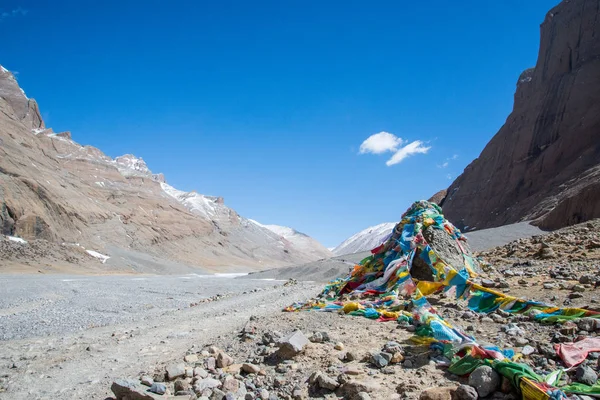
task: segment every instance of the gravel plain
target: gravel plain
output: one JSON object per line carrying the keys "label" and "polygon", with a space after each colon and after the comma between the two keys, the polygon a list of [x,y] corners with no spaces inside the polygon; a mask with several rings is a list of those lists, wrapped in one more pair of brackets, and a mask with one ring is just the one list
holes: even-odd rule
{"label": "gravel plain", "polygon": [[65,275],[0,275],[0,340],[20,339],[30,337],[71,333],[82,331],[90,328],[137,322],[156,318],[167,313],[187,308],[192,304],[217,295],[226,296],[238,295],[253,290],[271,288],[275,285],[272,280],[246,280],[230,279],[234,275],[212,276],[191,274],[180,276],[91,276]]}
{"label": "gravel plain", "polygon": [[182,356],[191,346],[210,343],[223,335],[239,330],[252,317],[265,317],[279,315],[282,308],[293,301],[309,299],[319,293],[320,285],[305,282],[285,287],[284,282],[257,280],[238,280],[227,277],[162,276],[39,276],[33,275],[11,276],[0,276],[0,325],[4,339],[0,341],[0,399],[105,399],[111,395],[110,384],[117,378],[137,376],[142,366],[149,368]]}

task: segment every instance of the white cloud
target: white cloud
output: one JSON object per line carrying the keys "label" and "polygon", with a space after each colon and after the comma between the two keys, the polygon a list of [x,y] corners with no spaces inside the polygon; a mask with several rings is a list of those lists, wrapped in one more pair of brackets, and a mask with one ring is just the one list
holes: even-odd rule
{"label": "white cloud", "polygon": [[458,157],[458,154],[455,154],[451,157],[447,159],[450,160],[454,160],[458,159],[459,155]]}
{"label": "white cloud", "polygon": [[359,152],[361,154],[371,153],[374,154],[381,154],[387,152],[391,152],[398,151],[399,146],[402,146],[403,140],[395,135],[387,132],[382,131],[369,137],[361,144]]}
{"label": "white cloud", "polygon": [[10,17],[15,17],[19,15],[25,16],[28,12],[28,10],[19,7],[10,11],[5,11],[0,13],[0,21]]}
{"label": "white cloud", "polygon": [[451,174],[447,174],[446,176],[448,180],[452,180],[452,178],[453,178]]}
{"label": "white cloud", "polygon": [[448,167],[449,163],[447,160],[446,162],[445,162],[441,164],[437,164],[437,167],[440,168],[444,168]]}
{"label": "white cloud", "polygon": [[424,146],[422,141],[416,140],[403,147],[396,151],[396,152],[386,163],[387,166],[391,166],[397,164],[401,162],[406,158],[414,154],[425,154],[432,148],[428,146]]}

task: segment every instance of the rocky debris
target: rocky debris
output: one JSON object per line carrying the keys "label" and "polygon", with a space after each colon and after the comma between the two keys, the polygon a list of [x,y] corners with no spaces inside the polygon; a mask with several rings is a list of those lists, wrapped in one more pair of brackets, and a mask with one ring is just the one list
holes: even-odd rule
{"label": "rocky debris", "polygon": [[480,397],[485,397],[495,392],[499,388],[501,381],[500,375],[489,366],[478,366],[469,376],[469,385],[475,388],[477,392]]}
{"label": "rocky debris", "polygon": [[477,400],[478,398],[478,394],[477,390],[473,387],[468,385],[461,385],[456,388],[456,389],[454,393],[454,399],[457,400]]}
{"label": "rocky debris", "polygon": [[278,343],[279,349],[276,354],[281,358],[288,359],[292,358],[301,352],[304,348],[310,341],[306,337],[300,330],[296,330],[289,335],[280,340],[281,341]]}
{"label": "rocky debris", "polygon": [[577,382],[592,386],[595,385],[598,380],[598,376],[596,372],[590,367],[586,366],[579,366],[575,372],[575,378]]}
{"label": "rocky debris", "polygon": [[311,342],[316,343],[321,343],[329,341],[330,339],[327,332],[314,332],[309,339]]}
{"label": "rocky debris", "polygon": [[166,393],[166,388],[165,384],[156,382],[151,385],[150,389],[147,389],[151,392],[157,394],[162,395]]}
{"label": "rocky debris", "polygon": [[220,368],[224,368],[232,365],[234,361],[233,358],[228,355],[224,352],[220,351],[217,355],[216,360],[216,366]]}
{"label": "rocky debris", "polygon": [[183,363],[178,363],[176,364],[170,364],[166,369],[166,375],[168,380],[174,380],[180,377],[186,376],[185,375],[185,364]]}
{"label": "rocky debris", "polygon": [[424,390],[419,397],[419,400],[453,400],[453,395],[457,387],[435,387],[433,388],[429,388]]}
{"label": "rocky debris", "polygon": [[161,398],[147,391],[148,388],[139,384],[137,381],[127,380],[115,380],[111,386],[111,390],[115,396],[116,400],[155,400]]}

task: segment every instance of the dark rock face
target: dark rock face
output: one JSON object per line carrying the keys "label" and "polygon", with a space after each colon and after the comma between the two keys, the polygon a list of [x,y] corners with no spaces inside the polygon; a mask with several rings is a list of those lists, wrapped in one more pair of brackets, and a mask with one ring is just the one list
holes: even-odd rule
{"label": "dark rock face", "polygon": [[518,80],[513,109],[506,122],[481,153],[451,185],[442,204],[445,216],[459,227],[484,228],[533,219],[542,228],[554,229],[600,216],[600,0],[565,0],[549,12],[541,26],[541,43],[536,67],[525,71]]}
{"label": "dark rock face", "polygon": [[444,198],[446,197],[447,191],[446,189],[443,189],[434,194],[431,198],[428,199],[428,201],[439,205],[443,202]]}

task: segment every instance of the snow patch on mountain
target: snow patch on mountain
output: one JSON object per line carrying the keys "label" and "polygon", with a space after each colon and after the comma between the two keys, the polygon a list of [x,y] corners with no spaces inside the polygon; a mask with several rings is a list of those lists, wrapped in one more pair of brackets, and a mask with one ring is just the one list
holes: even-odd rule
{"label": "snow patch on mountain", "polygon": [[254,220],[249,220],[252,222],[271,231],[289,242],[295,247],[304,253],[311,254],[316,257],[323,258],[328,258],[332,256],[331,251],[309,236],[290,227],[275,225],[264,225]]}
{"label": "snow patch on mountain", "polygon": [[209,219],[216,219],[218,214],[229,214],[230,209],[222,204],[222,199],[215,197],[202,195],[194,191],[190,192],[181,191],[173,187],[166,183],[160,182],[161,187],[166,194],[174,198],[192,212],[203,216]]}
{"label": "snow patch on mountain", "polygon": [[349,238],[332,250],[333,254],[337,256],[348,254],[352,254],[373,249],[383,243],[390,235],[395,227],[396,223],[391,222],[389,223],[384,223],[370,227],[359,232]]}
{"label": "snow patch on mountain", "polygon": [[114,161],[117,167],[122,174],[128,174],[132,173],[135,174],[148,175],[152,175],[147,165],[142,158],[138,158],[131,154],[127,154],[115,158]]}

